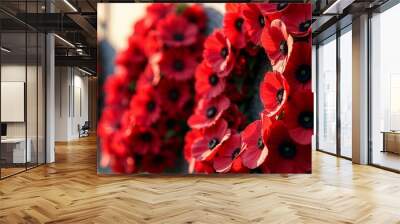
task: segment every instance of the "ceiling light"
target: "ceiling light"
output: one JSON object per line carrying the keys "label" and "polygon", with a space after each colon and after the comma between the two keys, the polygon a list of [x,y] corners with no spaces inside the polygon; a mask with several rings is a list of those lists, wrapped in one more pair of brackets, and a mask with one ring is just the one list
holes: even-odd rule
{"label": "ceiling light", "polygon": [[64,3],[68,5],[74,12],[78,12],[78,11],[68,0],[64,0]]}
{"label": "ceiling light", "polygon": [[344,13],[343,12],[343,10],[353,3],[356,0],[337,0],[327,8],[322,14],[325,15],[336,14],[336,15]]}
{"label": "ceiling light", "polygon": [[65,39],[60,36],[56,34],[53,35],[58,38],[58,39],[62,41],[66,44],[73,48],[75,48],[75,45]]}
{"label": "ceiling light", "polygon": [[7,53],[10,53],[12,51],[4,47],[1,47],[1,49],[0,47],[1,51],[3,51]]}
{"label": "ceiling light", "polygon": [[94,75],[93,74],[83,69],[78,67],[78,71],[79,70],[84,73],[90,76]]}
{"label": "ceiling light", "polygon": [[333,4],[328,7],[322,14],[328,14],[332,13],[333,8],[334,9],[337,10],[337,7],[340,1],[341,0],[336,0]]}

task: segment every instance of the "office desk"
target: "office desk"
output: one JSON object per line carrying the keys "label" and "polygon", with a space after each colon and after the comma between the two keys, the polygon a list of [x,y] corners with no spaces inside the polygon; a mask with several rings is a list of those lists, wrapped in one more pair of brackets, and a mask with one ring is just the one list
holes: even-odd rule
{"label": "office desk", "polygon": [[398,131],[384,131],[380,133],[384,134],[383,135],[383,151],[381,152],[390,152],[400,154],[400,132]]}
{"label": "office desk", "polygon": [[[31,162],[31,156],[32,158],[31,149],[32,142],[30,138],[28,138],[25,142],[25,138],[4,138],[6,139],[1,139],[1,153],[2,159],[5,159],[6,163],[12,163],[16,164],[28,162]],[[26,142],[28,143],[26,149],[26,153],[25,150],[25,146]]]}

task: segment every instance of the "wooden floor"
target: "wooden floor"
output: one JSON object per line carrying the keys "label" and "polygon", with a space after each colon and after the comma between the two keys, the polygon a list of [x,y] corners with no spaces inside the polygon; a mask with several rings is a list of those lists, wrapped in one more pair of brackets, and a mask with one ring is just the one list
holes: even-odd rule
{"label": "wooden floor", "polygon": [[40,167],[0,181],[0,223],[173,223],[349,223],[400,223],[400,175],[372,167],[353,165],[348,161],[317,152],[313,156],[313,175],[291,175],[287,177],[278,175],[227,177],[220,178],[212,177],[129,177],[123,176],[99,177],[96,173],[96,145],[94,137],[67,144],[58,144],[55,164]]}

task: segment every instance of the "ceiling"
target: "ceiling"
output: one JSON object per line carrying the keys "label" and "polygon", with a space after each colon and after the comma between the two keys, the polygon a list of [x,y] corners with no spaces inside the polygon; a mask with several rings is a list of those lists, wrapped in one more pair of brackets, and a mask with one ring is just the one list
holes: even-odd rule
{"label": "ceiling", "polygon": [[[57,34],[62,38],[55,38],[56,50],[56,55],[60,64],[67,64],[72,61],[76,63],[83,61],[85,65],[90,64],[89,68],[96,70],[97,45],[96,41],[97,29],[97,2],[121,2],[121,1],[109,0],[48,0],[47,6],[45,0],[0,0],[0,27],[2,31],[2,45],[13,51],[7,55],[11,60],[14,58],[23,58],[25,54],[30,58],[31,54],[35,54],[37,50],[36,45],[36,39],[33,41],[35,35],[25,34],[26,31],[31,32],[53,32]],[[348,14],[354,15],[367,9],[382,4],[388,0],[313,0],[313,36],[316,37],[323,34],[330,27],[342,18]],[[74,47],[62,40],[63,39],[74,45]],[[310,2],[307,0],[298,0],[302,2]],[[132,2],[132,0],[127,0],[122,2]],[[27,50],[24,49],[27,41]]]}

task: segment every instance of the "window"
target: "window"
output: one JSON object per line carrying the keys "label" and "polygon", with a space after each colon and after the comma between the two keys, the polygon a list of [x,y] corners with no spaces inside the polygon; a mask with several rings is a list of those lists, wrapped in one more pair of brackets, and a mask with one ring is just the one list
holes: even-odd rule
{"label": "window", "polygon": [[339,94],[340,98],[340,154],[345,157],[352,158],[352,33],[351,26],[350,26],[342,30],[340,38],[340,90]]}
{"label": "window", "polygon": [[317,90],[318,98],[318,145],[318,149],[324,151],[332,153],[336,153],[337,144],[336,137],[336,97],[337,93],[336,88],[336,79],[337,75],[336,68],[336,36],[333,36],[323,43],[319,45],[318,52],[318,92]]}
{"label": "window", "polygon": [[398,60],[398,52],[400,52],[400,44],[398,40],[399,29],[397,24],[400,19],[400,5],[397,5],[379,14],[374,15],[371,19],[371,69],[372,67],[371,76],[370,118],[371,122],[370,129],[370,137],[372,142],[371,155],[371,162],[376,165],[382,166],[393,169],[400,170],[400,105],[398,97],[400,94],[400,64]]}

